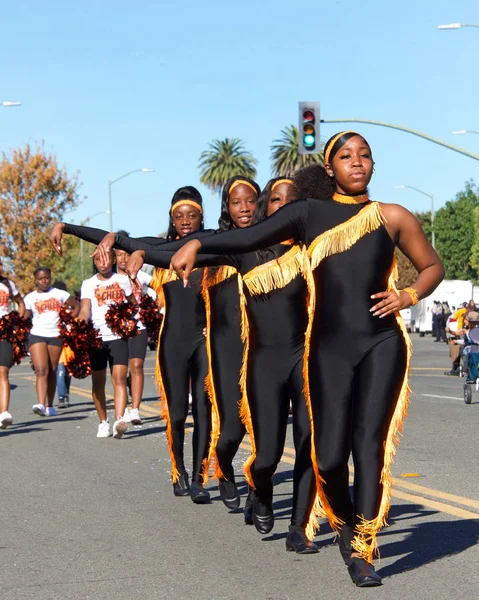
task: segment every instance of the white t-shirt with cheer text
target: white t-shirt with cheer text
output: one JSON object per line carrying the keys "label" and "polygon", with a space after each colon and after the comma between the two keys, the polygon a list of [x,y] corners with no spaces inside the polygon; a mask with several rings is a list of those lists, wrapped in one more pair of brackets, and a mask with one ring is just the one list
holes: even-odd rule
{"label": "white t-shirt with cheer text", "polygon": [[132,289],[128,277],[114,272],[109,279],[104,280],[95,275],[89,279],[83,281],[81,288],[81,300],[87,298],[91,301],[90,317],[94,326],[100,333],[103,341],[111,341],[121,339],[117,334],[113,333],[106,323],[105,316],[108,310],[111,305],[124,302],[132,293]]}
{"label": "white t-shirt with cheer text", "polygon": [[59,313],[62,306],[71,295],[66,291],[55,288],[51,288],[46,292],[39,292],[36,290],[26,295],[24,301],[26,309],[32,311],[32,324],[31,335],[35,335],[45,337],[57,337],[60,335],[59,328]]}
{"label": "white t-shirt with cheer text", "polygon": [[11,294],[8,287],[5,283],[0,283],[0,318],[4,316],[9,313],[9,302],[13,296],[14,297],[18,295],[18,290],[13,282],[9,280],[9,284],[11,289]]}

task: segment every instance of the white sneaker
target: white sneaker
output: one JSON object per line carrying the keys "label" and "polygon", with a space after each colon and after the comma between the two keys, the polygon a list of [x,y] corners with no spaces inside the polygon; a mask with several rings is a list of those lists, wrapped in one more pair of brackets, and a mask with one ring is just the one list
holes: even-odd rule
{"label": "white sneaker", "polygon": [[139,409],[130,409],[129,414],[130,422],[134,425],[141,425],[142,421],[139,413]]}
{"label": "white sneaker", "polygon": [[122,418],[126,423],[130,423],[131,421],[131,414],[128,408],[126,408],[124,414]]}
{"label": "white sneaker", "polygon": [[46,407],[46,416],[57,416],[58,414],[56,410],[53,406],[49,407]]}
{"label": "white sneaker", "polygon": [[113,437],[117,439],[120,439],[128,429],[128,424],[124,419],[122,416],[121,418],[115,421],[113,425]]}
{"label": "white sneaker", "polygon": [[46,410],[45,406],[39,403],[34,405],[33,405],[32,409],[34,413],[40,416],[46,416]]}
{"label": "white sneaker", "polygon": [[12,415],[7,411],[3,411],[5,412],[0,413],[0,429],[5,429],[13,424],[13,420]]}
{"label": "white sneaker", "polygon": [[104,420],[103,422],[102,420],[98,427],[97,438],[106,438],[110,437],[111,433],[110,432],[109,422],[108,420]]}

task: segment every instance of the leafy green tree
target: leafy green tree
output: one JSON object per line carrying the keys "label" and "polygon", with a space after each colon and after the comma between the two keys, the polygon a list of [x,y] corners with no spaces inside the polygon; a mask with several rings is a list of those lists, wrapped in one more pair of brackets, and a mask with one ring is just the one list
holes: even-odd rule
{"label": "leafy green tree", "polygon": [[476,206],[474,210],[474,223],[475,237],[475,241],[472,247],[470,261],[471,267],[475,270],[476,274],[475,281],[479,280],[479,206]]}
{"label": "leafy green tree", "polygon": [[[324,164],[322,153],[305,155],[299,154],[298,147],[298,130],[296,126],[290,125],[281,131],[281,135],[280,139],[274,141],[271,147],[271,152],[272,172],[275,177],[292,177],[298,169],[314,164]],[[321,146],[321,152],[324,145],[323,143]]]}
{"label": "leafy green tree", "polygon": [[222,188],[229,179],[236,175],[243,175],[253,179],[256,177],[257,170],[256,169],[257,161],[252,154],[244,148],[244,144],[239,138],[231,139],[227,138],[224,140],[215,140],[209,144],[209,150],[202,152],[199,163],[200,175],[200,181],[214,192],[221,193]]}
{"label": "leafy green tree", "polygon": [[436,249],[445,267],[447,279],[476,280],[478,271],[471,265],[471,253],[476,242],[475,225],[475,209],[479,204],[479,190],[472,180],[465,183],[465,188],[457,194],[455,200],[448,201],[445,206],[438,210],[435,216]]}
{"label": "leafy green tree", "polygon": [[9,155],[3,154],[0,161],[0,255],[4,258],[7,268],[13,275],[22,292],[30,291],[33,283],[32,273],[37,266],[43,265],[51,267],[55,278],[57,274],[55,269],[61,262],[61,258],[55,256],[48,241],[48,235],[54,222],[61,220],[65,212],[70,211],[79,204],[78,192],[79,184],[77,175],[69,176],[65,168],[59,167],[55,155],[47,154],[42,146],[34,148],[27,144],[24,148],[14,149]]}
{"label": "leafy green tree", "polygon": [[398,289],[403,289],[412,285],[416,281],[418,274],[415,268],[406,256],[396,247],[395,253],[397,263],[398,273],[398,280],[396,283]]}
{"label": "leafy green tree", "polygon": [[413,213],[418,220],[422,227],[426,236],[431,243],[432,241],[432,236],[431,213],[429,210],[424,212],[417,212]]}

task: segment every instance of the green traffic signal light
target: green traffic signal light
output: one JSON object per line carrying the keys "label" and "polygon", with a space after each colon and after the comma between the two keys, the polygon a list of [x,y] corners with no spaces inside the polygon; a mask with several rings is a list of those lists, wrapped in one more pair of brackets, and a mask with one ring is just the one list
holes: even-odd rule
{"label": "green traffic signal light", "polygon": [[315,139],[314,135],[308,134],[304,136],[303,139],[304,146],[310,149],[314,148],[315,144]]}
{"label": "green traffic signal light", "polygon": [[320,107],[319,102],[299,102],[299,107],[298,146],[299,154],[314,154],[318,152],[319,142]]}

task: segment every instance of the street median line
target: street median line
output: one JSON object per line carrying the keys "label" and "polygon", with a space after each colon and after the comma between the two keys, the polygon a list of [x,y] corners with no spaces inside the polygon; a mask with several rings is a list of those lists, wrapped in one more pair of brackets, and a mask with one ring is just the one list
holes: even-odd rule
{"label": "street median line", "polygon": [[[393,483],[392,496],[398,498],[414,503],[419,503],[430,508],[465,519],[479,519],[479,514],[453,505],[435,500],[416,493],[409,493],[398,490],[397,488],[407,489],[412,492],[417,491],[427,495],[447,500],[454,503],[479,509],[479,502],[472,499],[458,496],[423,486],[406,482],[393,478]],[[281,461],[294,465],[294,459],[283,454]],[[248,441],[240,443],[240,447],[251,452],[252,448]],[[350,483],[353,483],[353,478],[354,468],[350,466]],[[285,448],[285,451],[294,452],[294,450]]]}

